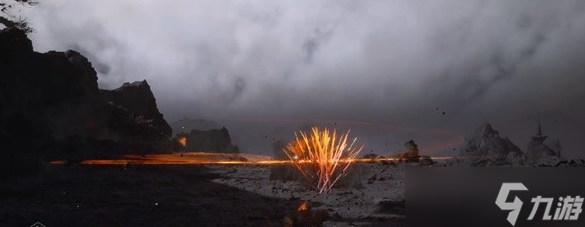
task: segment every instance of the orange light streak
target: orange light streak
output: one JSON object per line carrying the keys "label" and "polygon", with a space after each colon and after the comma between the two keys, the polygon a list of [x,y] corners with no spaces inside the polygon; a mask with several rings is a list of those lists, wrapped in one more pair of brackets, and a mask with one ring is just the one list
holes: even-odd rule
{"label": "orange light streak", "polygon": [[[249,161],[225,160],[215,160],[207,158],[199,158],[199,159],[183,156],[185,159],[173,159],[163,158],[168,156],[179,155],[177,154],[155,154],[146,156],[138,155],[125,155],[126,159],[98,159],[84,160],[77,164],[88,165],[124,165],[128,164],[143,165],[279,165],[292,164],[293,162],[304,163],[311,163],[312,161],[307,159],[301,160],[270,160],[270,157],[266,156],[250,154],[237,154],[243,157],[249,157],[260,156],[260,159],[252,159],[248,158]],[[340,159],[339,163],[357,162],[367,163],[385,161],[400,161],[400,158],[385,158],[367,159],[356,158],[352,159]],[[432,160],[438,160],[461,159],[465,157],[454,157],[431,157]],[[63,165],[67,163],[66,161],[62,160],[49,161],[50,164]],[[201,156],[205,156],[205,153],[199,154],[189,154],[194,157]],[[234,155],[236,154],[225,154],[219,156],[227,156]]]}

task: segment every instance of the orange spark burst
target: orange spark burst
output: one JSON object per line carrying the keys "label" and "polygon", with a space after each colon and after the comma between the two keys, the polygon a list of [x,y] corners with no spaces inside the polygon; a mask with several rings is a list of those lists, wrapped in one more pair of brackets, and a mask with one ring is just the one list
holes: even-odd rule
{"label": "orange spark burst", "polygon": [[180,137],[179,139],[178,137],[178,142],[184,147],[186,146],[187,142],[187,138],[185,137]]}
{"label": "orange spark burst", "polygon": [[328,128],[321,131],[316,127],[312,127],[310,133],[300,132],[300,136],[295,132],[295,140],[288,144],[283,150],[293,164],[309,182],[314,183],[317,190],[321,193],[329,191],[342,176],[344,176],[347,170],[354,160],[357,155],[361,152],[363,146],[358,148],[354,146],[357,139],[356,137],[349,145],[348,140],[349,131],[344,134],[338,135],[335,129],[331,132]]}

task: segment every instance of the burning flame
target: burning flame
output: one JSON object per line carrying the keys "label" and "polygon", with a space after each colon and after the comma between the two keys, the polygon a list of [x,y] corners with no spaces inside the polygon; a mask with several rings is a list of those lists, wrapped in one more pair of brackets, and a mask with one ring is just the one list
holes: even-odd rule
{"label": "burning flame", "polygon": [[178,142],[184,147],[186,146],[187,142],[187,138],[185,137],[180,137],[179,139],[178,137]]}
{"label": "burning flame", "polygon": [[309,209],[308,201],[303,201],[303,203],[299,206],[297,210],[300,211],[305,211]]}
{"label": "burning flame", "polygon": [[361,151],[363,147],[356,148],[354,144],[358,138],[354,138],[352,142],[348,144],[348,137],[349,131],[344,134],[338,135],[336,130],[331,131],[328,129],[320,130],[316,127],[312,127],[310,134],[302,132],[300,132],[300,136],[295,132],[296,139],[290,143],[283,150],[293,164],[309,182],[314,183],[319,193],[328,192],[345,173],[355,158]]}

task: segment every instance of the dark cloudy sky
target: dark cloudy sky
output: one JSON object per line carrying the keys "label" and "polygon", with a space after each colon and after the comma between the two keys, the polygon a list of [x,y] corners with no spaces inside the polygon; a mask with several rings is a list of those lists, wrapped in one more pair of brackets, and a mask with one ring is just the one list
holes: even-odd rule
{"label": "dark cloudy sky", "polygon": [[408,130],[420,132],[421,137],[435,136],[448,140],[467,135],[486,120],[524,150],[538,118],[542,120],[546,135],[561,139],[568,156],[585,156],[585,0],[484,1],[470,0],[299,1],[127,1],[54,0],[25,10],[36,32],[31,35],[36,51],[75,49],[83,53],[91,60],[99,75],[99,83],[102,88],[114,88],[127,81],[147,79],[167,120],[171,121],[184,117],[216,119],[294,119],[371,122],[378,126],[385,125],[376,132],[395,138]]}

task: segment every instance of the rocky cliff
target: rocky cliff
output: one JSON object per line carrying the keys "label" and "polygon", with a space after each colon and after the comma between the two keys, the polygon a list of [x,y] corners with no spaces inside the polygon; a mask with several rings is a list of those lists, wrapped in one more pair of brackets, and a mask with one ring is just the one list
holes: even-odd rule
{"label": "rocky cliff", "polygon": [[151,120],[152,125],[167,137],[171,137],[173,131],[157,108],[156,100],[146,80],[130,83],[126,83],[114,90],[100,90],[101,97],[104,101],[113,105],[125,108],[132,113],[134,117],[141,117],[148,120]]}
{"label": "rocky cliff", "polygon": [[38,53],[33,51],[32,43],[22,31],[11,28],[0,31],[0,141],[2,147],[0,154],[0,173],[11,173],[12,176],[20,174],[29,175],[35,171],[38,162],[41,157],[46,159],[71,155],[82,158],[90,149],[96,155],[114,151],[120,151],[137,153],[157,151],[160,141],[167,141],[172,133],[158,110],[152,93],[145,82],[136,89],[127,89],[125,85],[118,91],[99,91],[96,72],[87,58],[75,51]]}

